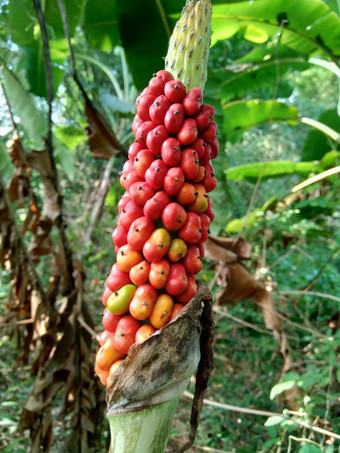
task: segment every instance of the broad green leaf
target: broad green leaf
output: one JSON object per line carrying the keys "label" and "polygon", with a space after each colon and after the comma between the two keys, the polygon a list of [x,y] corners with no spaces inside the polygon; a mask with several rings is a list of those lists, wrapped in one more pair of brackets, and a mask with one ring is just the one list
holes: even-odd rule
{"label": "broad green leaf", "polygon": [[[45,19],[47,24],[49,28],[50,35],[50,39],[59,39],[64,38],[65,35],[57,0],[49,0],[45,1],[44,10]],[[65,6],[67,12],[67,16],[70,33],[72,37],[76,28],[80,23],[83,16],[86,3],[86,0],[64,0]]]}
{"label": "broad green leaf", "polygon": [[229,101],[230,99],[240,97],[260,87],[264,86],[268,86],[268,96],[272,97],[278,76],[281,78],[291,69],[303,71],[311,66],[307,61],[304,55],[294,51],[285,46],[280,45],[276,48],[261,47],[257,47],[242,58],[238,60],[234,64],[215,74],[221,80],[221,99],[223,103]]}
{"label": "broad green leaf", "polygon": [[250,227],[254,225],[257,221],[263,217],[267,209],[269,209],[277,201],[275,197],[271,197],[261,208],[256,209],[248,214],[242,218],[238,219],[234,219],[227,224],[225,230],[228,233],[238,233],[245,227]]}
{"label": "broad green leaf", "polygon": [[[45,68],[42,44],[41,39],[32,41],[31,46],[20,48],[19,52],[21,57],[17,65],[16,70],[24,67],[27,80],[30,86],[30,91],[38,96],[47,97]],[[64,71],[61,67],[61,64],[65,58],[60,59],[53,61],[52,68],[54,93],[63,79]],[[51,50],[53,49],[53,45],[51,42]]]}
{"label": "broad green leaf", "polygon": [[142,0],[134,3],[132,8],[130,2],[121,1],[89,0],[86,8],[84,26],[85,33],[89,38],[92,46],[108,52],[115,46],[119,44],[123,46],[136,87],[141,90],[146,86],[153,73],[165,67],[162,58],[167,54],[167,44],[177,17],[185,4],[185,0]]}
{"label": "broad green leaf", "polygon": [[86,5],[83,28],[90,41],[92,47],[105,51],[111,51],[116,45],[120,44],[120,35],[119,31],[116,1],[98,0],[89,0]]}
{"label": "broad green leaf", "polygon": [[8,24],[12,40],[17,44],[21,46],[26,45],[33,40],[34,26],[37,21],[34,9],[32,0],[10,0],[8,6],[9,10],[8,15]]}
{"label": "broad green leaf", "polygon": [[[327,153],[332,150],[332,143],[327,136],[320,131],[316,130],[313,130],[308,133],[303,149],[302,148],[301,160],[307,161],[308,160],[320,160]],[[340,131],[340,118],[335,108],[324,112],[318,119],[319,122],[324,124],[328,126],[336,131]]]}
{"label": "broad green leaf", "polygon": [[[261,29],[264,38],[265,33],[270,37],[274,36],[282,29],[280,42],[300,52],[308,54],[318,49],[330,55],[340,55],[340,18],[321,0],[276,0],[271,2],[263,1],[245,2],[239,3],[214,5],[212,27],[219,39],[224,39],[222,30],[226,27],[228,35],[231,27],[242,27],[245,31],[245,38],[255,39],[254,27]],[[213,34],[212,43],[217,41]],[[282,21],[287,21],[282,28]]]}
{"label": "broad green leaf", "polygon": [[227,139],[232,142],[236,141],[239,136],[241,136],[244,131],[262,123],[275,123],[285,121],[292,125],[297,124],[299,118],[299,114],[297,109],[278,101],[266,101],[255,99],[256,100],[244,101],[236,101],[223,105],[224,122],[223,123],[224,133],[227,134]]}
{"label": "broad green leaf", "polygon": [[135,113],[136,109],[135,104],[122,100],[121,100],[116,96],[109,93],[100,93],[100,99],[103,104],[110,109],[115,112],[119,112],[123,114],[134,113]]}
{"label": "broad green leaf", "polygon": [[88,139],[88,138],[84,131],[71,126],[66,127],[55,127],[53,131],[59,142],[63,145],[69,150],[71,150],[78,146],[82,143]]}
{"label": "broad green leaf", "polygon": [[298,453],[319,453],[323,451],[320,447],[314,444],[308,443],[306,443],[306,444],[299,448]]}
{"label": "broad green leaf", "polygon": [[3,68],[3,74],[4,82],[7,93],[14,112],[20,119],[27,136],[32,142],[35,148],[36,149],[40,150],[44,148],[44,142],[43,138],[47,132],[47,121],[46,119],[36,106],[33,98],[26,90],[18,76],[7,68]]}
{"label": "broad green leaf", "polygon": [[121,36],[129,67],[132,73],[135,85],[140,90],[146,86],[154,73],[164,68],[164,63],[163,58],[167,53],[168,41],[172,32],[175,21],[170,19],[168,15],[175,12],[179,12],[184,5],[184,1],[177,0],[169,1],[171,0],[150,1],[142,0],[144,1],[134,2],[132,9],[129,2],[117,1],[117,9]]}
{"label": "broad green leaf", "polygon": [[272,400],[278,395],[284,392],[284,391],[292,389],[296,384],[296,381],[294,380],[290,380],[282,382],[281,382],[273,386],[272,390],[271,388],[270,399]]}
{"label": "broad green leaf", "polygon": [[0,141],[0,172],[2,176],[5,180],[11,175],[13,168],[12,163],[11,165],[11,160],[3,141]]}
{"label": "broad green leaf", "polygon": [[[18,13],[20,21],[18,28],[23,27],[23,30],[28,30],[26,34],[21,36],[18,30],[13,26],[12,31],[13,40],[17,39],[18,43],[22,46],[19,50],[20,57],[17,66],[16,71],[24,68],[26,73],[26,77],[30,85],[30,91],[38,96],[47,97],[45,69],[43,47],[39,26],[35,14],[32,1],[19,2],[18,0],[11,0],[10,9],[12,3],[13,19],[13,23]],[[42,5],[49,35],[49,44],[52,63],[54,92],[56,92],[63,78],[64,72],[63,65],[69,53],[59,10],[57,0],[48,0]],[[64,0],[67,13],[69,28],[71,36],[73,36],[75,29],[79,24],[82,16],[86,0]],[[31,35],[27,34],[31,29]],[[23,2],[26,6],[22,5]]]}
{"label": "broad green leaf", "polygon": [[279,424],[286,419],[284,417],[276,416],[272,416],[268,418],[264,424],[264,426],[268,427],[270,426],[274,426]]}
{"label": "broad green leaf", "polygon": [[259,178],[264,181],[273,178],[296,174],[305,176],[310,174],[312,170],[316,170],[319,168],[317,164],[313,162],[300,162],[296,163],[291,161],[270,161],[266,162],[248,164],[226,169],[225,173],[228,179],[239,180],[245,180],[252,183],[256,183]]}
{"label": "broad green leaf", "polygon": [[55,139],[54,144],[54,148],[56,161],[62,168],[66,176],[69,180],[73,180],[76,176],[77,168],[75,167],[73,155],[71,153],[66,147],[57,141]]}

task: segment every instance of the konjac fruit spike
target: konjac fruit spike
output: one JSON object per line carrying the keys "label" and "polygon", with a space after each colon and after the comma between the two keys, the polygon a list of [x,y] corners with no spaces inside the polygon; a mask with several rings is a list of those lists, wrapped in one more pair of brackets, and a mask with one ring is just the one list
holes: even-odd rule
{"label": "konjac fruit spike", "polygon": [[210,38],[211,0],[189,0],[172,36],[166,60],[166,70],[160,70],[151,78],[149,84],[136,99],[137,112],[132,123],[132,128],[136,139],[129,147],[128,160],[124,163],[120,178],[121,185],[125,188],[125,192],[118,204],[119,215],[117,225],[112,234],[117,260],[108,276],[102,298],[103,304],[107,307],[103,314],[103,325],[105,330],[100,336],[102,347],[98,352],[96,368],[103,385],[110,385],[116,381],[112,376],[133,343],[143,341],[170,322],[197,293],[196,275],[202,268],[202,259],[204,255],[204,243],[208,237],[210,224],[214,217],[212,200],[207,194],[217,185],[211,160],[218,156],[217,125],[214,121],[214,107],[202,103]]}

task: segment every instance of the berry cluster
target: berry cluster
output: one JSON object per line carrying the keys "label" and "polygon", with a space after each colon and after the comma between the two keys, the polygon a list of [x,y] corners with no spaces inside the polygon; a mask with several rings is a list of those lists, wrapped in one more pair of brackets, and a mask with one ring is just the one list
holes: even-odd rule
{"label": "berry cluster", "polygon": [[214,110],[211,106],[202,104],[202,92],[200,88],[194,88],[187,92],[184,85],[165,70],[160,70],[150,81],[148,86],[136,100],[137,113],[131,126],[136,138],[129,148],[128,159],[124,164],[120,179],[125,192],[118,204],[119,215],[118,224],[112,235],[118,259],[108,276],[102,300],[105,307],[102,321],[104,329],[100,336],[100,347],[96,359],[96,372],[104,385],[109,384],[112,375],[133,343],[143,341],[174,318],[197,292],[196,274],[201,271],[204,252],[204,243],[207,239],[210,224],[214,217],[212,200],[207,194],[216,187],[216,180],[211,160],[218,156],[219,146],[216,136],[217,126],[213,120]]}

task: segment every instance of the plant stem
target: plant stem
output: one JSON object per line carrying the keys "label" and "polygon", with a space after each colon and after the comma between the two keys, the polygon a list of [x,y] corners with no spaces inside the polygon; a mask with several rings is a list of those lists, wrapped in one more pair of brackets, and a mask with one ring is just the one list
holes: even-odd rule
{"label": "plant stem", "polygon": [[112,416],[108,416],[110,426],[111,438],[111,448],[110,453],[164,453],[166,446],[170,427],[179,398],[177,397],[165,402],[140,411],[129,414]]}

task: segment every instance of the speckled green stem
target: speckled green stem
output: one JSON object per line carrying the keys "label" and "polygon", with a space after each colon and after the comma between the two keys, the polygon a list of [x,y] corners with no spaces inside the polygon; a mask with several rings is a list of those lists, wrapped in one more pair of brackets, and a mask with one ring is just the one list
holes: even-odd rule
{"label": "speckled green stem", "polygon": [[110,453],[161,453],[165,452],[169,432],[171,424],[179,398],[177,397],[164,402],[141,411],[124,415],[108,416],[111,434],[111,448]]}
{"label": "speckled green stem", "polygon": [[207,66],[211,36],[211,19],[212,11],[211,0],[188,0],[183,10],[181,17],[177,23],[169,42],[168,52],[165,61],[165,69],[171,72],[175,79],[181,80],[188,90],[194,87],[200,87],[203,91],[207,78]]}

